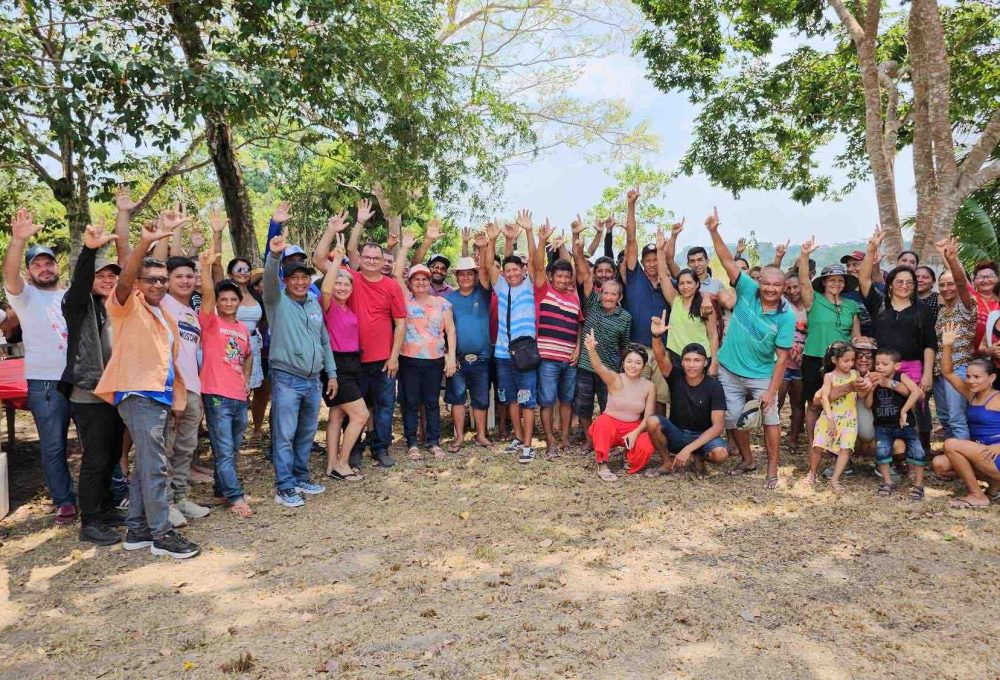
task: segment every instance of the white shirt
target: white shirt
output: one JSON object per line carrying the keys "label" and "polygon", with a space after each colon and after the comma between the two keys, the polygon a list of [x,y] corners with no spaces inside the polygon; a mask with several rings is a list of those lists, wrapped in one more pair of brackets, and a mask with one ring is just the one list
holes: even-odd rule
{"label": "white shirt", "polygon": [[26,282],[22,294],[15,295],[5,290],[11,307],[17,314],[22,330],[25,359],[25,379],[36,380],[57,381],[61,379],[66,365],[66,356],[68,344],[68,332],[61,305],[66,289],[41,290]]}
{"label": "white shirt", "polygon": [[160,303],[160,307],[174,318],[178,325],[180,336],[180,343],[177,356],[176,367],[184,381],[186,390],[197,394],[201,393],[198,358],[198,352],[200,348],[201,330],[197,312],[192,308],[181,303],[169,294],[163,297]]}

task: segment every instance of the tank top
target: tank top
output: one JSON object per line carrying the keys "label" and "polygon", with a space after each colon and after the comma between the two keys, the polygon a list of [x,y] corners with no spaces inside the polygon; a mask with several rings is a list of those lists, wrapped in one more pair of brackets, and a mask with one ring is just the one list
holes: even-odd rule
{"label": "tank top", "polygon": [[255,301],[254,306],[249,306],[241,304],[238,306],[236,316],[237,320],[243,323],[247,327],[249,334],[253,334],[262,318],[263,314],[260,304]]}
{"label": "tank top", "polygon": [[988,445],[1000,443],[1000,411],[993,411],[986,408],[987,404],[995,398],[1000,392],[996,392],[981,405],[974,405],[970,403],[967,408],[967,419],[971,438],[978,443]]}
{"label": "tank top", "polygon": [[647,388],[652,383],[644,378],[632,381],[621,374],[623,389],[617,393],[613,393],[609,390],[605,413],[618,420],[625,422],[635,422],[641,419],[645,412]]}
{"label": "tank top", "polygon": [[[874,392],[872,408],[875,425],[887,427],[899,427],[899,418],[902,408],[905,404],[907,397],[889,388],[877,387]],[[915,425],[914,415],[911,410],[907,415],[907,426]],[[898,382],[900,378],[900,372],[896,372],[892,379]]]}
{"label": "tank top", "polygon": [[681,355],[685,346],[691,343],[700,343],[708,354],[711,350],[705,322],[697,314],[693,319],[689,314],[688,310],[684,309],[683,301],[679,295],[675,299],[675,303],[670,307],[669,320],[670,329],[667,335],[667,348],[676,354]]}

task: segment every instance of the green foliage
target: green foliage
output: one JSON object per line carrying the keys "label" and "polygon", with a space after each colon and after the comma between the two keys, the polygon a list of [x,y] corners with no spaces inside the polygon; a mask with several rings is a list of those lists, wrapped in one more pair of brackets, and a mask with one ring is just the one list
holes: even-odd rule
{"label": "green foliage", "polygon": [[[640,198],[636,207],[637,239],[640,245],[653,241],[656,228],[666,226],[673,218],[673,213],[659,204],[665,197],[666,189],[672,180],[671,174],[645,165],[638,161],[632,161],[613,174],[614,184],[605,188],[601,194],[600,202],[586,212],[585,220],[591,224],[612,214],[618,223],[624,224],[627,206],[626,195],[638,182],[640,187]],[[616,232],[615,247],[616,251],[624,246],[624,230]]]}

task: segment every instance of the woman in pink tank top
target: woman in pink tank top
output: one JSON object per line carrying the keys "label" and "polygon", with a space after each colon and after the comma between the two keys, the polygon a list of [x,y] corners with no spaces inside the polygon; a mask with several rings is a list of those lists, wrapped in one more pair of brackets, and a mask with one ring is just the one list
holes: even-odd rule
{"label": "woman in pink tank top", "polygon": [[649,461],[654,450],[654,445],[645,430],[646,419],[655,412],[656,396],[655,387],[651,381],[641,377],[641,373],[648,360],[645,348],[631,343],[626,349],[620,373],[604,366],[596,350],[597,344],[593,329],[585,338],[585,344],[595,371],[608,387],[607,409],[591,425],[589,433],[593,441],[595,458],[598,464],[598,476],[604,481],[615,481],[617,477],[608,466],[609,451],[614,447],[624,446],[629,475],[641,471]]}

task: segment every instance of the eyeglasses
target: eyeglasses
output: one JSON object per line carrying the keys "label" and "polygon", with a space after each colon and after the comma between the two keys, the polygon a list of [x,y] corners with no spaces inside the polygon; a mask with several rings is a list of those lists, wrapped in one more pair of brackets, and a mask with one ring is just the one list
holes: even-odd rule
{"label": "eyeglasses", "polygon": [[383,258],[382,254],[378,256],[362,256],[361,259],[363,260],[375,262],[373,261],[381,261]]}
{"label": "eyeglasses", "polygon": [[231,272],[241,274],[246,274],[250,272],[250,268],[245,265],[238,265],[233,268]]}
{"label": "eyeglasses", "polygon": [[142,281],[152,286],[165,286],[168,281],[168,277],[137,277]]}
{"label": "eyeglasses", "polygon": [[915,282],[911,280],[897,280],[899,279],[893,281],[893,285],[901,287],[913,287],[915,284]]}

